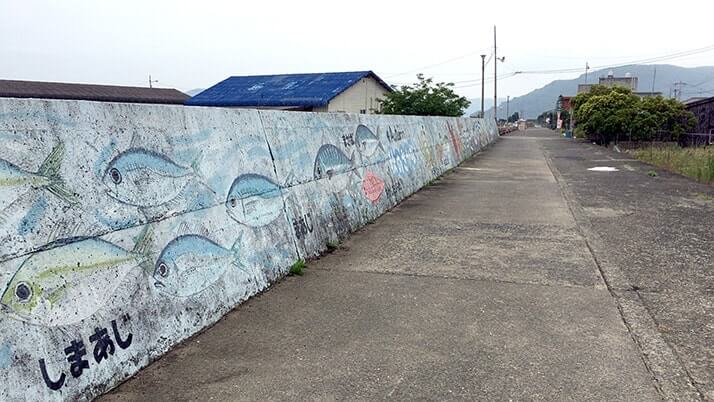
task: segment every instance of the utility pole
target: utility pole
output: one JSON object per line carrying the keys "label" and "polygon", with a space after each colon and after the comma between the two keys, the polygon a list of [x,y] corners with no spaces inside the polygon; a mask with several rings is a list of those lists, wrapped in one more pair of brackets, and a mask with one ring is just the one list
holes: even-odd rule
{"label": "utility pole", "polygon": [[656,66],[655,64],[654,69],[652,85],[652,94],[654,94],[655,90],[656,75],[657,71]]}
{"label": "utility pole", "polygon": [[485,73],[485,59],[486,55],[482,53],[481,57],[482,61],[482,81],[481,102],[481,113],[480,118],[485,118],[484,104],[485,90],[485,85],[484,87],[485,81],[484,77]]}
{"label": "utility pole", "polygon": [[589,83],[588,82],[588,71],[590,67],[589,66],[588,62],[586,60],[585,75],[585,84]]}
{"label": "utility pole", "polygon": [[673,83],[674,87],[674,98],[678,100],[681,100],[682,93],[683,91],[683,86],[687,83],[680,81]]}
{"label": "utility pole", "polygon": [[509,105],[510,103],[510,96],[507,96],[507,100],[506,119],[508,121],[510,117]]}
{"label": "utility pole", "polygon": [[152,80],[151,74],[149,74],[148,78],[149,88],[153,88],[153,83],[158,83],[158,80]]}
{"label": "utility pole", "polygon": [[497,64],[498,60],[497,53],[496,30],[496,27],[494,24],[494,118],[498,124],[498,120],[497,107],[498,107],[497,100]]}

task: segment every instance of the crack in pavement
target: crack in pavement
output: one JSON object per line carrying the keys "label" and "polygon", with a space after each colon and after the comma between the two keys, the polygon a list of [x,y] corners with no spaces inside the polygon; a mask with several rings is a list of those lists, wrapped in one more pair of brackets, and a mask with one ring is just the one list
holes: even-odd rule
{"label": "crack in pavement", "polygon": [[704,400],[704,396],[678,354],[658,331],[656,321],[639,294],[630,283],[620,268],[607,260],[606,253],[595,251],[603,248],[600,244],[599,236],[592,227],[590,220],[579,204],[562,175],[552,163],[552,155],[539,143],[547,164],[558,184],[568,207],[598,269],[600,275],[618,308],[622,320],[634,342],[640,351],[643,363],[652,376],[657,390],[665,400],[693,399]]}

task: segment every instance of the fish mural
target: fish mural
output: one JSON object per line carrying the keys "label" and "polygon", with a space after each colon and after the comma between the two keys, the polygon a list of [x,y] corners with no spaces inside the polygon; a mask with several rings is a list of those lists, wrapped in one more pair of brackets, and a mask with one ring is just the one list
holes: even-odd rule
{"label": "fish mural", "polygon": [[199,177],[196,164],[189,167],[181,166],[162,154],[141,148],[131,148],[121,153],[111,160],[101,180],[107,189],[107,194],[113,198],[127,205],[143,208],[162,206],[175,200],[179,197],[191,181]]}
{"label": "fish mural", "polygon": [[453,147],[453,151],[455,152],[457,162],[462,160],[462,145],[461,140],[457,134],[451,126],[451,125],[447,124],[448,131],[451,142]]}
{"label": "fish mural", "polygon": [[385,188],[385,184],[384,180],[372,172],[368,171],[365,176],[363,182],[362,187],[366,198],[372,202],[372,204],[377,204],[378,201],[383,193]]}
{"label": "fish mural", "polygon": [[361,124],[356,127],[355,135],[356,145],[361,154],[367,157],[371,157],[379,149],[384,153],[384,149],[381,144],[378,138],[369,128]]}
{"label": "fish mural", "polygon": [[67,189],[59,171],[64,155],[64,143],[58,142],[41,164],[39,168],[36,172],[32,172],[25,170],[6,160],[0,158],[0,211],[6,208],[21,195],[33,189],[43,189],[56,196],[62,200],[70,204],[78,203],[76,197],[71,191]]}
{"label": "fish mural", "polygon": [[147,226],[140,236],[133,250],[128,251],[110,242],[97,238],[82,238],[64,239],[50,244],[45,247],[54,247],[33,254],[22,262],[0,297],[0,307],[15,318],[33,324],[47,326],[61,326],[77,322],[92,315],[105,304],[118,285],[128,273],[133,271],[140,272],[141,266],[149,261],[147,254],[149,238]]}
{"label": "fish mural", "polygon": [[355,157],[354,152],[350,158],[345,153],[335,146],[331,144],[324,144],[319,149],[316,156],[314,164],[314,178],[318,180],[323,178],[327,178],[333,186],[336,191],[343,191],[350,185],[353,175],[345,173],[351,173],[358,174],[355,168]]}
{"label": "fish mural", "polygon": [[284,212],[284,207],[282,193],[280,186],[267,177],[257,174],[242,174],[234,180],[229,190],[225,204],[228,215],[237,222],[252,227],[259,227],[267,225],[274,221]]}
{"label": "fish mural", "polygon": [[203,236],[194,234],[185,234],[177,237],[169,242],[162,251],[154,266],[153,280],[155,288],[160,292],[167,295],[178,297],[188,297],[198,294],[219,280],[222,275],[229,269],[236,268],[244,270],[241,264],[238,247],[240,238],[231,249],[227,249],[213,241]]}

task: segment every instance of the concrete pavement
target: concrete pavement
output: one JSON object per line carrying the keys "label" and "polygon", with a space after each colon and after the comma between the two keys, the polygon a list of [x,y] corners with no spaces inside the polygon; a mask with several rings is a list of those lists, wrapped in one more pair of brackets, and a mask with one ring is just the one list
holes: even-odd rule
{"label": "concrete pavement", "polygon": [[[597,146],[564,141],[541,142],[545,153],[561,185],[578,224],[586,237],[634,339],[638,344],[662,394],[669,399],[699,399],[714,400],[714,188],[630,159],[627,154],[617,153]],[[610,166],[620,171],[612,173],[593,172],[586,169],[596,166]],[[648,173],[653,170],[658,173],[653,178]]]}
{"label": "concrete pavement", "polygon": [[[167,400],[328,400],[421,399],[490,400],[521,399],[656,400],[664,397],[699,398],[703,393],[692,384],[691,376],[676,353],[653,363],[659,349],[671,345],[646,318],[647,309],[635,301],[632,309],[622,307],[632,299],[618,293],[627,290],[605,286],[611,281],[590,241],[597,233],[553,155],[560,152],[566,162],[570,147],[581,147],[542,129],[503,137],[496,144],[421,191],[351,237],[336,252],[310,263],[304,277],[289,277],[233,311],[213,327],[187,341],[104,397],[102,401]],[[654,338],[649,344],[640,335]]]}

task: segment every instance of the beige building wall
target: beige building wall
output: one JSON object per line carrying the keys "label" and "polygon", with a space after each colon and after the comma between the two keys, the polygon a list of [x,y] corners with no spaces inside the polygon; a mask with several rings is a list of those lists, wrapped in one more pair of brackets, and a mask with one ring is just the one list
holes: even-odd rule
{"label": "beige building wall", "polygon": [[344,112],[351,113],[360,113],[373,114],[377,110],[381,109],[378,99],[383,98],[388,91],[374,79],[371,77],[364,77],[349,88],[333,99],[329,103],[326,110],[323,108],[316,108],[312,111]]}

